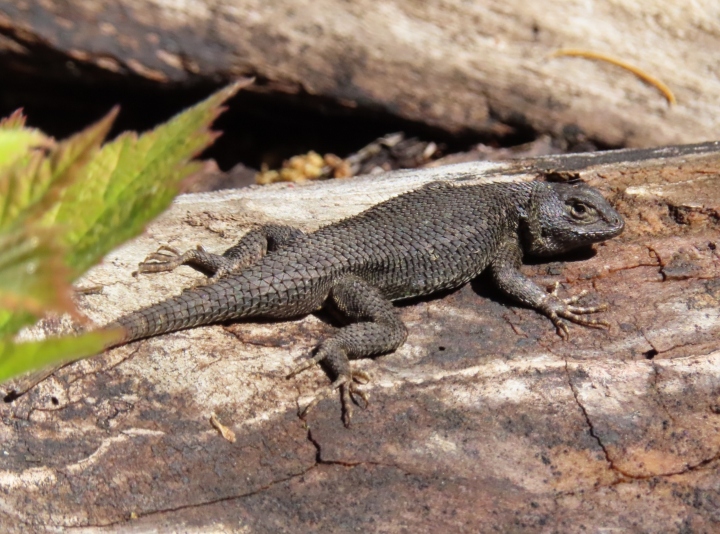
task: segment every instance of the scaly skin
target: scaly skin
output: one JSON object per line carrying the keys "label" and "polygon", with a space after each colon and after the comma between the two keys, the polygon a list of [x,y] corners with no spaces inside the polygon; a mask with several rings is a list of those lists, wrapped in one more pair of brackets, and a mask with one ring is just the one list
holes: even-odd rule
{"label": "scaly skin", "polygon": [[562,337],[568,336],[566,320],[592,327],[606,324],[583,316],[605,308],[575,307],[576,298],[565,301],[537,286],[519,271],[523,255],[548,256],[608,239],[620,234],[624,226],[622,218],[596,190],[587,186],[540,182],[503,183],[455,186],[444,182],[436,182],[376,205],[360,214],[322,228],[308,235],[287,226],[265,225],[250,231],[240,242],[220,256],[198,249],[182,254],[165,246],[140,265],[140,272],[168,271],[182,264],[195,265],[213,274],[207,284],[186,290],[178,296],[121,317],[111,326],[121,326],[128,333],[121,344],[160,334],[228,320],[260,318],[284,319],[313,312],[331,302],[351,323],[320,344],[316,355],[291,373],[290,377],[322,360],[334,381],[331,386],[320,391],[304,413],[331,390],[340,389],[345,423],[350,423],[353,395],[367,399],[357,385],[368,380],[366,374],[352,371],[349,360],[392,352],[405,342],[407,332],[390,301],[429,294],[463,285],[488,268],[496,285],[514,299],[550,317]]}

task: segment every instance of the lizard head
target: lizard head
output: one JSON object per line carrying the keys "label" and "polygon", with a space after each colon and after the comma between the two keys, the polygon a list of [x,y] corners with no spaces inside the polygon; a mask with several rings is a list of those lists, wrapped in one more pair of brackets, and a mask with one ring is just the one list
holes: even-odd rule
{"label": "lizard head", "polygon": [[624,221],[620,215],[597,190],[584,184],[543,183],[543,186],[533,200],[526,222],[529,236],[526,242],[526,251],[534,255],[545,256],[559,253],[609,239],[618,235],[623,231]]}

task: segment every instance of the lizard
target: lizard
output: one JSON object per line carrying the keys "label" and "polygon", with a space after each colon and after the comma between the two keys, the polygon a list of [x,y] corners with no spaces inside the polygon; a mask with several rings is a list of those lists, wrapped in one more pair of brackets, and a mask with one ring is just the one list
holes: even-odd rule
{"label": "lizard", "polygon": [[367,373],[352,369],[350,360],[391,353],[405,342],[408,333],[392,302],[460,287],[488,269],[492,282],[509,297],[549,317],[563,339],[569,336],[567,321],[591,327],[607,327],[609,323],[586,316],[607,309],[605,305],[586,307],[576,305],[584,293],[564,300],[540,287],[519,270],[524,256],[549,256],[609,239],[622,233],[624,221],[597,189],[583,184],[537,181],[460,184],[438,181],[384,201],[359,214],[322,227],[310,234],[283,224],[261,224],[248,231],[238,243],[221,254],[212,254],[200,246],[185,252],[164,245],[138,265],[138,273],[168,272],[185,263],[208,273],[209,279],[168,299],[120,317],[107,327],[121,328],[124,335],[114,346],[183,329],[233,320],[288,319],[312,313],[328,305],[338,311],[348,323],[318,345],[314,354],[288,373],[289,378],[321,362],[332,382],[317,391],[309,404],[299,413],[303,417],[323,398],[339,389],[344,425],[350,426],[353,402],[369,401],[361,386],[369,381]]}

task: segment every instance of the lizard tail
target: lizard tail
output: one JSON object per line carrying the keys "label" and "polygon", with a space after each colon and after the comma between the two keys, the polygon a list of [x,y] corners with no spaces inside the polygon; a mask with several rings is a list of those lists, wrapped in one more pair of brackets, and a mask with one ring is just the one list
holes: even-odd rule
{"label": "lizard tail", "polygon": [[117,346],[137,340],[175,331],[221,322],[230,319],[252,315],[252,311],[235,301],[233,289],[219,282],[186,290],[177,296],[120,317],[106,328],[122,328],[125,332],[125,336],[111,346]]}

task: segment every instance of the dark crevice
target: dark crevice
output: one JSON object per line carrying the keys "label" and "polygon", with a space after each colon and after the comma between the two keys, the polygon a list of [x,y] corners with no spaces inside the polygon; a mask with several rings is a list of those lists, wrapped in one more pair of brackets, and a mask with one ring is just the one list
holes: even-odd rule
{"label": "dark crevice", "polygon": [[689,223],[688,218],[688,214],[689,210],[678,206],[667,204],[669,217],[674,220],[676,224],[681,225],[687,226]]}
{"label": "dark crevice", "polygon": [[[688,465],[684,468],[677,471],[659,473],[648,475],[637,475],[629,473],[623,470],[616,465],[604,444],[597,433],[586,409],[579,398],[579,394],[571,379],[569,367],[567,359],[565,359],[565,371],[569,386],[576,402],[583,416],[588,427],[589,433],[596,442],[603,452],[605,459],[611,470],[617,474],[617,478],[607,486],[611,486],[639,481],[675,476],[680,475],[696,470],[701,469],[711,463],[720,460],[720,453],[716,454],[709,458],[700,461],[692,465]],[[567,495],[573,494],[573,492],[563,493]],[[668,411],[665,412],[672,418]],[[604,486],[596,486],[597,489]]]}
{"label": "dark crevice", "polygon": [[[467,130],[453,133],[439,127],[401,117],[388,107],[361,100],[349,105],[327,96],[311,94],[300,85],[282,84],[257,76],[255,84],[247,90],[242,91],[228,103],[228,111],[219,118],[215,127],[225,133],[202,157],[215,159],[224,171],[239,163],[258,170],[263,163],[272,168],[278,167],[286,158],[312,150],[346,157],[380,137],[398,131],[439,145],[443,154],[466,151],[479,142],[496,147],[511,147],[534,141],[539,135],[524,117],[518,115],[500,116],[490,109],[490,119],[481,131]],[[125,130],[145,131],[205,97],[238,76],[218,72],[214,77],[188,76],[184,82],[155,82],[135,73],[117,57],[104,57],[118,66],[118,73],[96,66],[92,60],[80,61],[44,43],[24,37],[9,29],[0,29],[0,34],[27,49],[28,55],[9,52],[0,55],[0,118],[21,107],[28,116],[28,123],[57,138],[62,138],[80,130],[104,115],[117,103],[122,108],[110,136]],[[561,144],[578,147],[584,139],[582,132],[563,131]]]}
{"label": "dark crevice", "polygon": [[[304,476],[310,471],[316,467],[316,464],[298,473],[275,480],[254,490],[244,493],[196,503],[192,503],[185,505],[143,513],[138,513],[133,519],[135,520],[146,517],[150,517],[155,515],[175,512],[212,505],[244,498],[259,494],[278,484],[281,484]],[[128,524],[128,518],[125,518],[105,523],[101,523],[62,527],[68,530],[72,530],[76,528],[81,529],[103,527],[108,527]]]}
{"label": "dark crevice", "polygon": [[321,456],[321,446],[319,442],[313,437],[311,428],[308,427],[307,434],[308,439],[313,446],[314,446],[316,450],[316,454],[315,459],[317,465],[323,463]]}
{"label": "dark crevice", "polygon": [[[136,346],[136,347],[132,349],[124,356],[118,361],[108,366],[91,373],[86,373],[81,376],[83,377],[90,376],[96,374],[104,373],[108,373],[129,360],[133,359],[137,355],[140,350],[140,346]],[[68,383],[74,383],[74,380]]]}
{"label": "dark crevice", "polygon": [[254,346],[264,348],[281,348],[287,346],[287,342],[282,341],[278,341],[274,343],[270,342],[253,341],[242,338],[239,335],[232,331],[227,332],[234,337],[240,342],[246,345]]}
{"label": "dark crevice", "polygon": [[[397,469],[402,472],[408,475],[418,475],[394,465],[373,462],[351,463],[321,461],[295,474],[275,480],[254,490],[239,494],[196,503],[192,503],[180,506],[141,513],[136,514],[132,519],[134,521],[144,518],[167,513],[179,512],[185,510],[204,507],[224,502],[228,502],[246,498],[263,493],[278,484],[282,484],[303,477],[322,464],[327,465],[336,465],[348,467],[354,467],[358,465],[373,465]],[[127,525],[129,522],[128,517],[105,523],[101,523],[67,526],[61,527],[67,530],[110,527],[121,525]],[[61,472],[58,472],[59,475],[65,475]],[[313,441],[316,446],[319,446]]]}
{"label": "dark crevice", "polygon": [[[609,484],[597,484],[590,489],[595,492],[603,491],[606,488],[622,484],[630,484],[638,482],[643,482],[672,477],[706,469],[710,465],[720,460],[720,453],[702,461],[675,472],[661,473],[653,475],[641,476],[636,475],[618,479]],[[555,497],[562,497],[584,495],[589,490],[585,489],[577,491],[556,492]],[[717,471],[717,465],[712,469]]]}
{"label": "dark crevice", "polygon": [[[697,342],[692,342],[680,343],[661,350],[657,348],[647,336],[644,330],[636,327],[644,339],[652,348],[642,353],[645,358],[649,360],[654,360],[655,357],[659,355],[663,355],[675,350],[687,347],[694,347],[700,344]],[[696,355],[698,357],[706,356],[712,353],[712,349],[710,352]]]}
{"label": "dark crevice", "polygon": [[700,208],[668,204],[667,207],[669,216],[677,225],[688,227],[692,224],[692,216],[698,214],[706,216],[711,224],[717,225],[720,224],[720,215],[717,210],[710,208],[704,209]]}
{"label": "dark crevice", "polygon": [[607,449],[600,438],[597,434],[588,413],[586,409],[579,399],[579,394],[576,388],[573,384],[567,359],[565,359],[565,371],[568,383],[576,403],[581,411],[588,427],[589,434],[597,443],[600,448],[603,452],[606,461],[612,471],[623,477],[628,476],[616,467]]}
{"label": "dark crevice", "polygon": [[308,427],[307,435],[310,442],[315,447],[316,451],[316,465],[338,465],[346,467],[354,467],[361,464],[359,462],[326,461],[322,457],[322,453],[321,446],[318,440],[313,437],[311,428]]}
{"label": "dark crevice", "polygon": [[613,274],[619,272],[627,271],[639,268],[648,267],[662,267],[659,262],[652,263],[640,263],[632,265],[629,265],[618,268],[614,268],[608,269],[607,274]]}
{"label": "dark crevice", "polygon": [[411,475],[415,476],[419,474],[395,464],[370,461],[359,461],[353,462],[337,460],[326,460],[321,457],[321,446],[318,440],[313,437],[312,430],[308,427],[308,439],[316,449],[316,465],[341,466],[341,467],[352,468],[360,466],[375,466],[396,469],[407,475]]}
{"label": "dark crevice", "polygon": [[[278,484],[282,484],[303,477],[308,473],[320,465],[336,465],[346,467],[354,467],[360,465],[374,465],[393,468],[408,474],[414,474],[395,465],[372,462],[359,462],[353,463],[349,462],[331,461],[322,460],[321,455],[321,447],[319,443],[312,435],[312,430],[308,428],[308,440],[312,443],[316,450],[316,454],[315,463],[307,468],[298,473],[275,480],[256,489],[240,494],[169,508],[142,513],[139,513],[132,519],[135,520],[156,515],[175,512],[212,505],[219,503],[232,501],[260,494],[268,490]],[[124,525],[128,523],[128,518],[123,518],[118,520],[101,523],[63,527],[70,531],[76,528],[110,527],[118,525]],[[60,475],[65,473],[58,472]]]}
{"label": "dark crevice", "polygon": [[[258,78],[252,88],[242,91],[228,103],[228,109],[214,124],[224,134],[201,157],[215,159],[224,171],[239,163],[258,170],[263,163],[277,168],[284,159],[313,150],[345,157],[380,137],[396,131],[440,145],[444,154],[467,150],[479,142],[507,147],[529,140],[527,134],[512,133],[500,136],[468,131],[457,134],[400,117],[385,109],[365,106],[348,107],[327,97],[311,95],[298,88],[291,94],[277,90],[267,81]],[[23,108],[30,126],[36,127],[57,138],[64,138],[98,120],[117,104],[122,108],[110,134],[111,138],[124,130],[145,131],[168,119],[185,108],[199,101],[230,81],[231,77],[210,81],[201,78],[185,83],[154,83],[133,74],[116,75],[89,64],[85,65],[56,52],[32,50],[36,69],[22,76],[17,75],[17,64],[7,57],[0,56],[0,117],[9,115],[14,109]],[[39,58],[46,57],[53,68],[43,69]]]}
{"label": "dark crevice", "polygon": [[23,392],[19,392],[14,390],[12,390],[3,397],[3,401],[6,403],[11,403],[13,402],[22,396]]}

